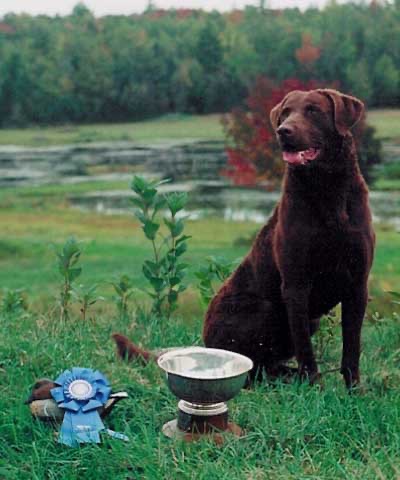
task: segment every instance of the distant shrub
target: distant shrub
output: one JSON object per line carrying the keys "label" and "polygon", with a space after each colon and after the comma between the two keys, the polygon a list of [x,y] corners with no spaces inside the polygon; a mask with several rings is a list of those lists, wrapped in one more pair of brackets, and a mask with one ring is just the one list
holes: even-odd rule
{"label": "distant shrub", "polygon": [[239,260],[230,261],[220,256],[217,257],[211,256],[206,259],[206,264],[201,266],[199,270],[195,272],[195,275],[199,281],[198,286],[202,302],[206,306],[207,306],[216,293],[218,286],[229,277],[239,262]]}
{"label": "distant shrub", "polygon": [[0,308],[2,313],[9,314],[17,314],[27,310],[27,304],[25,296],[23,294],[23,289],[17,289],[13,290],[11,289],[4,289],[3,294],[1,300]]}
{"label": "distant shrub", "polygon": [[376,137],[376,129],[373,127],[367,124],[366,117],[365,115],[358,123],[353,130],[353,135],[355,140],[358,156],[359,165],[362,173],[367,183],[371,184],[375,178],[374,172],[376,166],[382,164],[383,160],[382,143],[379,138]]}
{"label": "distant shrub", "polygon": [[57,269],[63,280],[63,282],[60,288],[59,300],[60,312],[60,320],[66,320],[69,318],[69,309],[73,288],[73,283],[81,274],[83,268],[77,265],[82,252],[78,241],[73,237],[69,237],[59,252],[55,251],[57,259]]}
{"label": "distant shrub", "polygon": [[4,240],[0,240],[0,259],[5,258],[19,254],[21,252],[21,248],[9,241]]}
{"label": "distant shrub", "polygon": [[72,287],[71,292],[72,297],[79,303],[80,310],[82,318],[85,322],[86,319],[89,308],[99,301],[104,300],[104,297],[97,295],[97,284],[91,285],[90,287],[80,284],[80,285]]}
{"label": "distant shrub", "polygon": [[130,299],[134,293],[133,281],[130,277],[126,275],[122,275],[118,280],[111,282],[115,292],[113,299],[117,307],[120,319],[125,319],[128,315],[128,303]]}

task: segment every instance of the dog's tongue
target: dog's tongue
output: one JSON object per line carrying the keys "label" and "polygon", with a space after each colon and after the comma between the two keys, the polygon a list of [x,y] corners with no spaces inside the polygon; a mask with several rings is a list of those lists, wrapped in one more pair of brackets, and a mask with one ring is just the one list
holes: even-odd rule
{"label": "dog's tongue", "polygon": [[315,159],[318,153],[318,150],[314,148],[309,148],[309,149],[301,151],[293,152],[284,151],[283,154],[283,160],[288,163],[293,164],[305,164],[307,161]]}

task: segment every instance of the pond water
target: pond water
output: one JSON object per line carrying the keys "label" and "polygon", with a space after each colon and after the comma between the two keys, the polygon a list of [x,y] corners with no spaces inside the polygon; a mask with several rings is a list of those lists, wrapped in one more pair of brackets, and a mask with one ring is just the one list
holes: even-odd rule
{"label": "pond water", "polygon": [[[280,197],[280,192],[270,192],[260,189],[241,188],[229,186],[222,182],[215,181],[201,182],[203,181],[175,183],[163,187],[161,191],[184,191],[188,193],[189,199],[185,215],[192,219],[204,218],[208,216],[216,216],[228,221],[252,221],[258,223],[263,223],[267,220]],[[134,194],[129,189],[121,191],[110,191],[92,192],[81,195],[70,196],[69,200],[72,206],[86,210],[90,210],[106,214],[131,214],[133,209],[130,200]],[[373,213],[374,221],[391,225],[400,232],[400,192],[385,192],[371,191],[370,196],[370,201]]]}

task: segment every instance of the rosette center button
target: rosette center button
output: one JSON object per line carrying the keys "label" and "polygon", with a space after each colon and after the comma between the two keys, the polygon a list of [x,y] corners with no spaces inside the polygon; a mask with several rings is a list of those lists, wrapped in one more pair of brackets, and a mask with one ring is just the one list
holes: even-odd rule
{"label": "rosette center button", "polygon": [[91,397],[93,393],[93,387],[88,381],[80,379],[78,379],[70,383],[68,388],[69,394],[74,398],[78,400],[85,400]]}

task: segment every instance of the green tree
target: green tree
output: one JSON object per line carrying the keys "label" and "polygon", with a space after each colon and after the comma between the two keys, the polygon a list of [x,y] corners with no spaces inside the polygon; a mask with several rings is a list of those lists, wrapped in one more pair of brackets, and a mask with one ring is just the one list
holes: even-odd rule
{"label": "green tree", "polygon": [[364,102],[368,102],[372,99],[373,90],[370,79],[368,66],[366,60],[362,59],[354,65],[350,65],[347,69],[347,78],[346,76],[347,84],[350,85],[352,94],[363,100]]}
{"label": "green tree", "polygon": [[398,103],[400,99],[399,95],[400,79],[399,69],[395,65],[391,57],[384,53],[377,61],[373,70],[373,81],[375,102],[381,105],[394,104]]}

